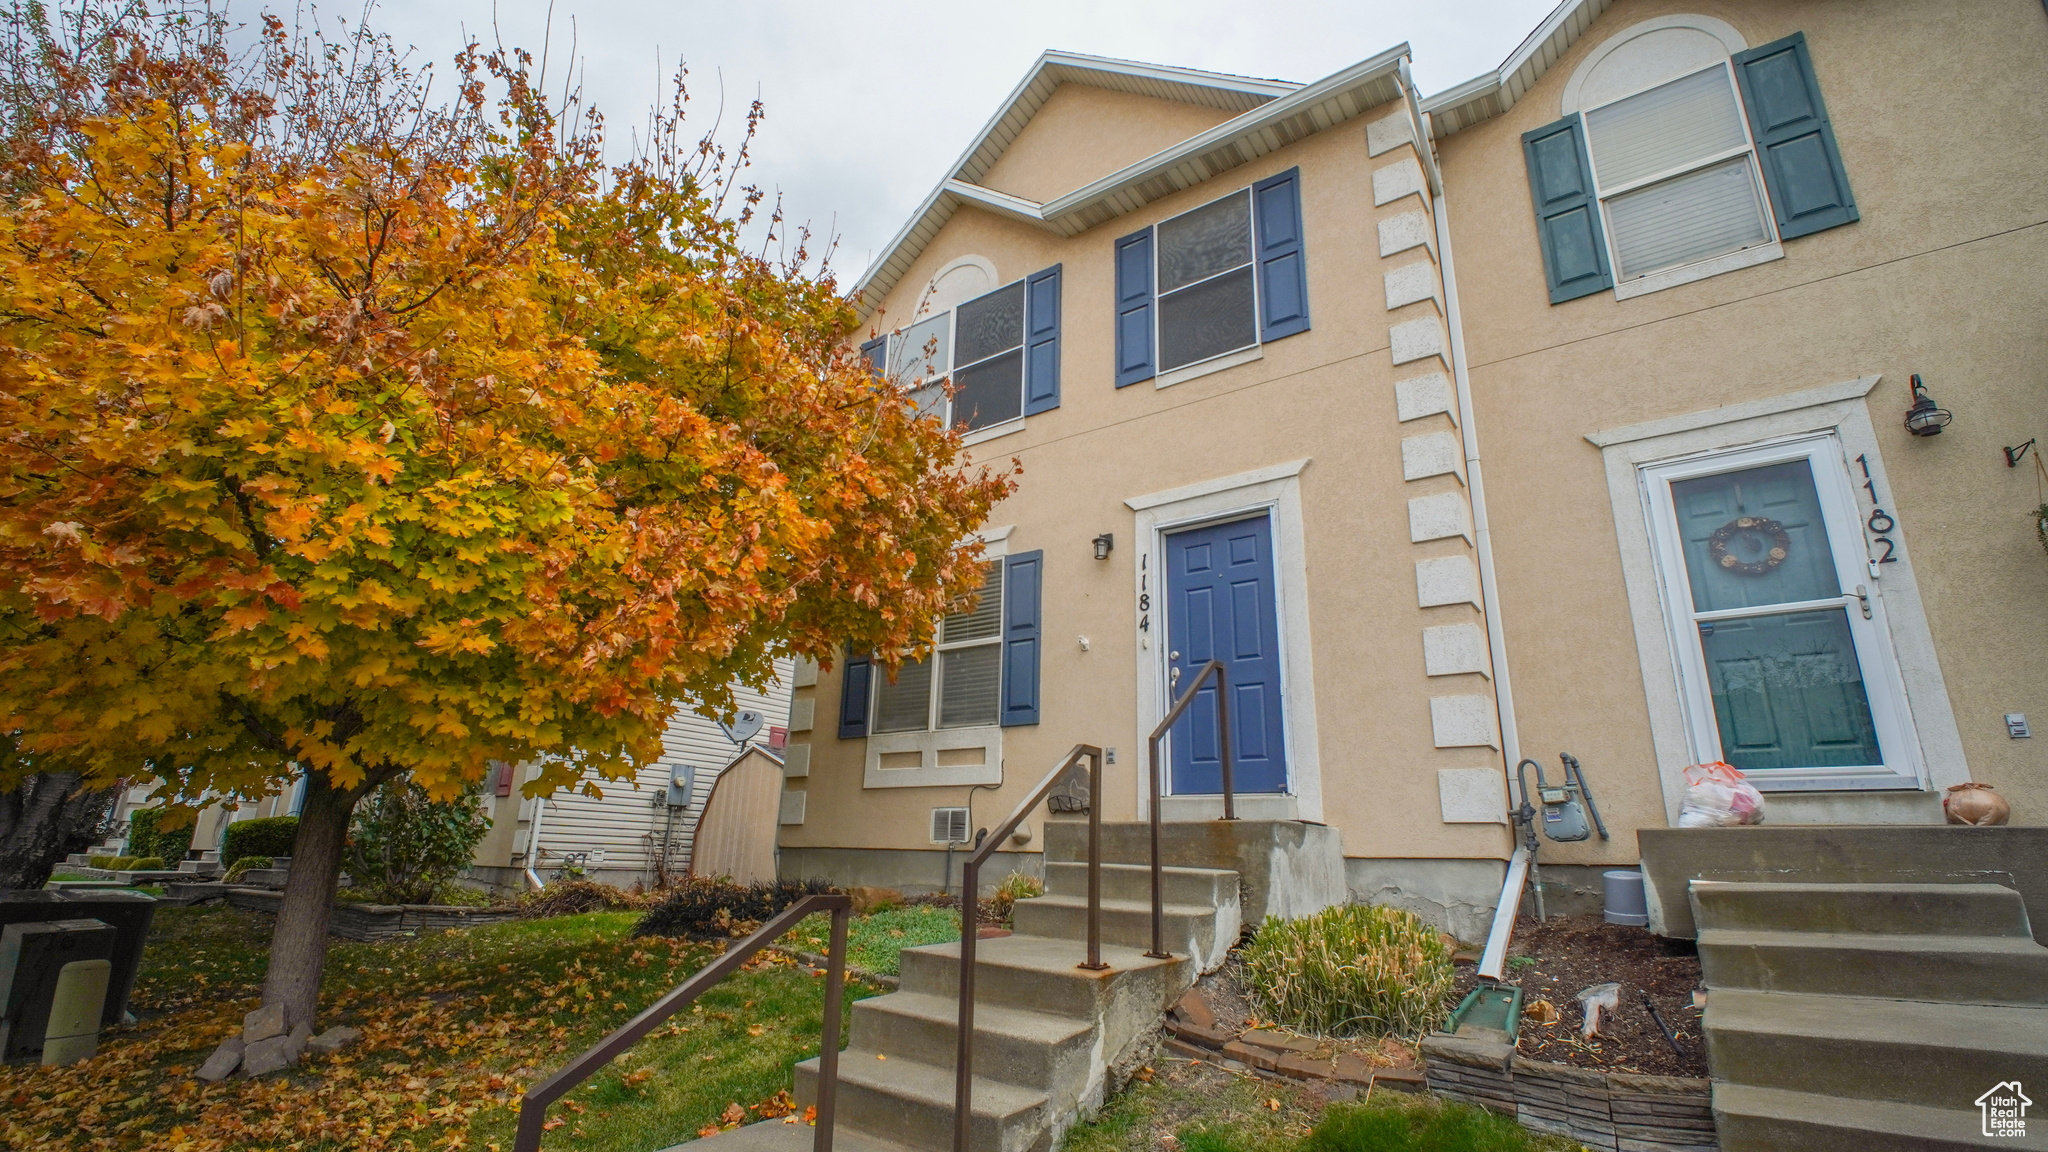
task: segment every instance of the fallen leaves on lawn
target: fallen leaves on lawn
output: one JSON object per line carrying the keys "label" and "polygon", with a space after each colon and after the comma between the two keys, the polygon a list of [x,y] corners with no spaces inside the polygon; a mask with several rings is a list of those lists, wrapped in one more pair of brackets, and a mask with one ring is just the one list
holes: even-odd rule
{"label": "fallen leaves on lawn", "polygon": [[[125,1152],[145,1148],[195,1152],[314,1146],[383,1150],[465,1147],[470,1124],[498,1110],[516,1113],[525,1086],[595,1039],[591,1009],[638,999],[648,983],[677,982],[707,960],[704,950],[681,941],[592,942],[587,953],[556,972],[489,987],[458,963],[382,969],[335,960],[330,971],[362,978],[353,982],[330,979],[320,1023],[353,1025],[364,1032],[361,1042],[328,1058],[312,1058],[280,1076],[205,1084],[190,1073],[256,1003],[253,986],[238,979],[204,997],[138,987],[135,1003],[158,1013],[142,1023],[108,1031],[95,1058],[67,1068],[18,1065],[0,1068],[0,1147],[54,1152]],[[555,1130],[586,1107],[565,1097],[545,1126]],[[655,1071],[644,1067],[622,1078],[630,1088],[646,1083]],[[732,1124],[745,1120],[748,1111],[734,1103],[720,1119]],[[176,976],[188,988],[193,972]]]}

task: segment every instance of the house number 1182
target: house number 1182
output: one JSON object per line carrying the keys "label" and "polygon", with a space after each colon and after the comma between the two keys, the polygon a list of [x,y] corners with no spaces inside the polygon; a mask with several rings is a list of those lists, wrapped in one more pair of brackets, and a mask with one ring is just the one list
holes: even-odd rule
{"label": "house number 1182", "polygon": [[1898,558],[1894,555],[1896,544],[1888,535],[1896,526],[1896,520],[1881,507],[1867,461],[1867,455],[1859,455],[1856,459],[1865,478],[1863,485],[1871,495],[1873,510],[1866,522],[1866,526],[1871,533],[1873,544],[1882,545],[1883,553],[1870,562],[1875,564],[1896,562]]}

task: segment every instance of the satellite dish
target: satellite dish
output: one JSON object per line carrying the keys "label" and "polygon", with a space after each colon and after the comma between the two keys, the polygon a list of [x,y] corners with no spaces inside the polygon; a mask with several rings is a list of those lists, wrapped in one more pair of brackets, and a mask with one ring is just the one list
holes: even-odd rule
{"label": "satellite dish", "polygon": [[729,739],[737,745],[743,745],[760,733],[765,723],[765,717],[762,712],[754,710],[740,710],[731,722],[719,721],[719,725]]}

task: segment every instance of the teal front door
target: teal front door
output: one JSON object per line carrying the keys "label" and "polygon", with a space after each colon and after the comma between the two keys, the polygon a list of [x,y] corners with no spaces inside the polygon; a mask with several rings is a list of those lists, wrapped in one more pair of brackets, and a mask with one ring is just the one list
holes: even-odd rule
{"label": "teal front door", "polygon": [[1882,767],[1887,760],[1868,674],[1876,666],[1869,577],[1852,565],[1862,557],[1830,532],[1857,533],[1855,522],[1831,517],[1813,470],[1825,456],[1805,455],[1793,459],[1669,482],[1690,617],[1709,696],[1721,759],[1749,773]]}

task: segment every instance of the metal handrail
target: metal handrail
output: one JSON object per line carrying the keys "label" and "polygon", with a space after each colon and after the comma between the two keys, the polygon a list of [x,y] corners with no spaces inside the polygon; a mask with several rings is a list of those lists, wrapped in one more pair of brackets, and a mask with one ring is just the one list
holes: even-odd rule
{"label": "metal handrail", "polygon": [[832,917],[815,1122],[814,1152],[829,1152],[832,1148],[844,975],[844,959],[852,900],[845,894],[812,894],[801,899],[588,1050],[523,1094],[513,1152],[539,1152],[547,1108],[606,1064],[814,912],[830,911]]}
{"label": "metal handrail", "polygon": [[953,1145],[955,1152],[969,1152],[969,1131],[971,1123],[974,1014],[975,957],[978,932],[979,868],[1077,763],[1085,759],[1090,763],[1087,959],[1077,967],[1098,972],[1110,967],[1100,959],[1100,842],[1103,752],[1099,746],[1077,744],[1023,801],[969,856],[962,868],[959,997],[957,1028],[955,1121]]}
{"label": "metal handrail", "polygon": [[1162,738],[1188,708],[1207,677],[1213,673],[1216,679],[1221,775],[1223,792],[1224,820],[1235,820],[1233,767],[1226,671],[1221,661],[1211,658],[1196,674],[1188,689],[1182,693],[1148,737],[1151,859],[1151,949],[1144,955],[1157,959],[1171,958],[1163,945],[1163,913],[1161,839],[1161,787],[1160,743]]}

